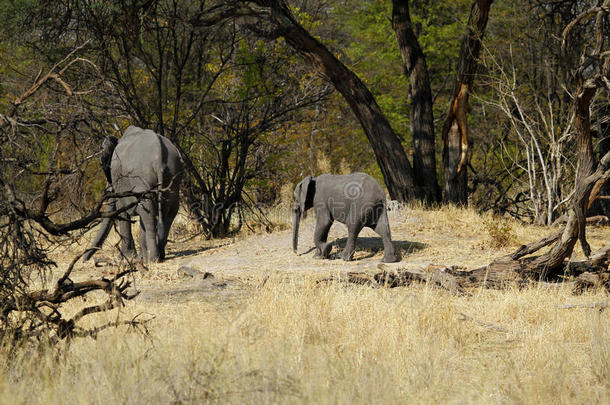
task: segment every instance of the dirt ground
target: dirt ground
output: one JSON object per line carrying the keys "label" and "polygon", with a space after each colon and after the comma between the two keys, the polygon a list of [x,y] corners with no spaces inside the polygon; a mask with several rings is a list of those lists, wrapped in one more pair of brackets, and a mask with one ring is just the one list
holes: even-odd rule
{"label": "dirt ground", "polygon": [[[178,301],[226,299],[237,297],[251,288],[255,288],[269,276],[305,276],[320,278],[343,274],[351,271],[374,272],[383,256],[383,244],[375,232],[365,227],[359,236],[353,261],[345,262],[337,257],[346,243],[347,229],[343,224],[335,223],[331,229],[328,240],[334,244],[330,260],[314,259],[313,233],[316,219],[311,215],[301,223],[298,253],[292,252],[292,233],[287,214],[278,231],[252,234],[243,233],[235,237],[216,240],[207,240],[201,236],[190,238],[181,231],[185,227],[177,225],[171,234],[165,263],[146,265],[135,277],[136,288],[141,291],[137,301]],[[495,258],[512,251],[521,245],[553,233],[555,229],[519,224],[510,220],[481,216],[474,211],[449,208],[430,210],[404,208],[390,213],[393,243],[402,260],[396,266],[455,265],[470,269],[487,264]],[[102,251],[98,252],[90,262],[77,264],[74,278],[92,278],[117,272],[116,262],[118,237],[115,232],[106,242]],[[602,226],[588,228],[588,239],[594,250],[601,247],[610,240],[610,228]],[[78,251],[86,247],[86,241],[80,246],[73,246],[60,254],[58,274]],[[493,232],[498,222],[505,224],[508,243],[498,248]],[[574,257],[582,253],[577,246]],[[137,241],[137,225],[134,235]]]}

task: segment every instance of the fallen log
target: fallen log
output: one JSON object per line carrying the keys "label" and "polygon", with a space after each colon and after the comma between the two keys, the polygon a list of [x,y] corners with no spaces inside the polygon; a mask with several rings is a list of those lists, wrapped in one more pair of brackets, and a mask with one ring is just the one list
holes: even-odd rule
{"label": "fallen log", "polygon": [[453,293],[458,293],[462,294],[466,293],[456,278],[451,272],[453,270],[447,267],[430,265],[425,268],[394,268],[382,263],[378,267],[383,271],[374,275],[373,278],[378,284],[390,288],[409,284],[412,282],[422,282],[434,285],[447,290]]}
{"label": "fallen log", "polygon": [[414,282],[423,282],[444,289],[453,293],[464,294],[468,289],[480,287],[501,289],[510,284],[524,282],[523,278],[520,272],[521,266],[517,261],[496,261],[487,266],[482,267],[469,271],[463,271],[454,266],[450,267],[431,265],[425,267],[408,268],[404,264],[394,265],[381,263],[377,267],[382,271],[371,276],[380,286],[395,287],[408,285]]}
{"label": "fallen log", "polygon": [[511,254],[499,258],[487,265],[468,271],[456,266],[428,265],[411,265],[407,263],[378,264],[378,273],[348,272],[346,277],[332,277],[319,281],[342,281],[357,284],[391,288],[410,285],[417,282],[424,283],[446,290],[454,294],[467,294],[469,289],[478,288],[503,289],[510,285],[522,286],[535,283],[545,288],[562,285],[571,287],[573,293],[577,294],[592,288],[600,288],[610,291],[610,244],[592,254],[588,260],[565,262],[551,272],[541,269],[540,256],[523,257],[561,238],[562,232],[558,232],[531,244],[522,246]]}
{"label": "fallen log", "polygon": [[[564,263],[560,277],[555,273],[549,279],[540,279],[540,270],[532,266],[538,257],[530,257],[518,260],[512,260],[514,254],[502,257],[487,265],[470,271],[466,271],[456,266],[427,265],[423,266],[410,266],[406,263],[400,263],[388,264],[382,263],[378,265],[379,273],[348,272],[346,281],[352,283],[391,288],[410,285],[417,282],[425,283],[438,288],[444,289],[454,294],[467,294],[469,289],[482,288],[503,289],[510,285],[521,287],[533,283],[539,283],[545,287],[569,282],[572,287],[573,293],[579,293],[592,288],[602,288],[610,292],[610,272],[608,268],[608,260],[610,256],[610,246],[597,252],[590,260],[569,262]],[[331,278],[324,281],[338,280]]]}

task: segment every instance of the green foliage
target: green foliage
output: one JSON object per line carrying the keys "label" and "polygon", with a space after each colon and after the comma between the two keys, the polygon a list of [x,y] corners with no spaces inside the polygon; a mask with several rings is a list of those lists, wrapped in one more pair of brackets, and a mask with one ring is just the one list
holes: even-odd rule
{"label": "green foliage", "polygon": [[0,30],[0,43],[6,42],[2,39],[19,37],[19,34],[23,34],[23,23],[31,13],[31,10],[38,7],[39,0],[2,0],[0,3],[0,21],[2,21],[2,30]]}
{"label": "green foliage", "polygon": [[[405,135],[409,134],[408,106],[406,97],[408,82],[402,67],[402,62],[391,23],[392,8],[391,2],[383,0],[372,0],[358,3],[358,5],[342,3],[331,16],[339,27],[346,32],[350,39],[344,50],[350,67],[359,74],[374,94],[380,106],[397,132]],[[433,94],[440,94],[435,105],[435,115],[440,118],[447,109],[447,96],[450,92],[461,41],[465,28],[471,1],[467,0],[451,1],[430,0],[422,3],[414,1],[411,10],[411,17],[428,64]]]}
{"label": "green foliage", "polygon": [[[0,0],[0,110],[7,111],[15,98],[30,87],[35,76],[65,56],[75,46],[91,40],[81,55],[98,65],[102,79],[95,83],[94,94],[79,96],[78,103],[54,104],[56,116],[86,116],[94,111],[97,118],[77,129],[87,147],[97,147],[103,135],[114,133],[112,123],[122,127],[132,124],[153,128],[180,144],[196,164],[204,182],[215,183],[210,193],[220,193],[219,177],[244,176],[244,192],[266,205],[273,203],[283,185],[320,172],[365,171],[382,180],[372,149],[349,105],[281,39],[270,41],[239,25],[226,23],[210,28],[194,28],[188,20],[210,2],[153,0],[48,2],[37,0]],[[550,83],[554,117],[565,116],[570,96],[562,90],[567,71],[557,58],[558,34],[577,8],[558,16],[531,1],[513,2],[498,0],[493,3],[482,52],[483,58],[469,110],[471,185],[475,189],[472,200],[477,207],[505,212],[522,193],[523,161],[507,162],[506,155],[519,157],[521,149],[506,118],[489,106],[495,95],[491,84],[500,72],[491,65],[514,66],[518,94],[535,107],[540,89]],[[409,152],[411,148],[407,93],[409,85],[391,24],[392,2],[385,0],[347,1],[343,0],[317,1],[288,1],[295,18],[365,82]],[[411,19],[426,57],[434,99],[437,162],[441,162],[441,131],[452,89],[459,50],[473,0],[410,0]],[[103,188],[103,178],[97,176],[97,163],[90,163],[86,170],[90,178],[85,194],[88,201]],[[280,117],[266,113],[270,107],[282,110],[318,90],[327,92],[319,101],[308,101]],[[228,123],[253,139],[246,151],[245,166],[240,170],[238,138]],[[55,144],[41,137],[38,141],[46,151],[39,156],[41,171],[49,163]],[[91,72],[67,72],[70,83],[92,83]],[[57,83],[51,83],[40,90],[49,97],[63,91]],[[28,117],[40,117],[46,110],[33,108]],[[32,181],[29,190],[35,190],[41,183]],[[219,162],[224,159],[227,171],[221,170]],[[260,125],[270,118],[270,125]]]}
{"label": "green foliage", "polygon": [[391,15],[391,2],[383,0],[373,0],[364,2],[358,2],[358,5],[344,3],[333,12],[330,16],[341,30],[348,36],[348,42],[343,50],[347,64],[356,72],[369,88],[376,98],[378,103],[390,121],[394,129],[401,134],[408,134],[408,108],[406,103],[407,85],[407,79],[404,74],[400,55],[390,21]]}

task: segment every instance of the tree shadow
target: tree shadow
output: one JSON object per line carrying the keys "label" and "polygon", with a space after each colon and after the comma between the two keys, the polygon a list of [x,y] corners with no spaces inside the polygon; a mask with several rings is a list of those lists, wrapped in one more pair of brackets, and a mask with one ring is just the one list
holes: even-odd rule
{"label": "tree shadow", "polygon": [[215,249],[226,246],[232,244],[232,242],[223,242],[225,243],[220,243],[198,247],[184,249],[182,250],[171,250],[166,252],[165,261],[197,255],[206,251]]}

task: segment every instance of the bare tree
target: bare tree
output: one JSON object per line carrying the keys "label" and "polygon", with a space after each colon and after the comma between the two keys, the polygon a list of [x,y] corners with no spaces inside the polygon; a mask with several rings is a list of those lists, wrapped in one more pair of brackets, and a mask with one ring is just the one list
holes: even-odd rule
{"label": "bare tree", "polygon": [[559,100],[571,98],[566,88],[559,97],[554,89],[537,89],[519,82],[519,75],[511,52],[510,60],[499,62],[490,56],[492,66],[488,66],[488,84],[493,90],[492,100],[483,102],[501,111],[508,121],[516,139],[508,138],[500,141],[502,159],[509,161],[504,165],[511,176],[515,189],[524,190],[528,197],[525,202],[514,202],[526,206],[530,216],[535,223],[550,225],[556,219],[558,214],[571,196],[567,181],[574,168],[570,167],[572,154],[574,112],[570,110],[570,106]]}
{"label": "bare tree", "polygon": [[[281,129],[286,130],[300,117],[299,111],[323,101],[330,94],[328,86],[322,87],[312,79],[306,79],[299,75],[286,72],[289,57],[278,49],[273,52],[255,50],[253,45],[248,56],[237,56],[232,71],[243,73],[232,75],[230,81],[224,81],[227,85],[211,91],[214,99],[208,108],[213,111],[208,118],[199,121],[200,128],[191,130],[189,136],[191,147],[187,152],[198,169],[199,181],[187,188],[189,207],[210,237],[224,236],[232,230],[238,230],[245,221],[245,212],[253,212],[264,219],[255,201],[247,192],[248,183],[261,180],[261,176],[269,166],[268,162],[280,148],[273,134]],[[232,228],[233,215],[238,213],[238,223]],[[196,197],[203,194],[203,199]]]}
{"label": "bare tree", "polygon": [[[567,24],[562,33],[561,52],[564,58],[564,63],[572,68],[571,77],[576,87],[572,105],[574,118],[573,129],[578,157],[576,173],[567,223],[562,231],[533,244],[521,248],[510,257],[513,262],[510,266],[524,269],[523,273],[542,279],[547,277],[564,273],[564,262],[572,253],[578,240],[586,257],[591,257],[591,249],[586,240],[586,213],[591,197],[592,190],[598,185],[603,184],[610,178],[610,152],[606,153],[597,164],[594,154],[591,130],[590,108],[593,99],[598,91],[610,91],[610,51],[607,38],[608,18],[610,14],[610,0],[600,0],[592,7],[586,8]],[[601,251],[594,255],[591,264],[598,271],[607,265],[610,254],[610,246],[606,246]],[[575,30],[587,30],[592,33],[589,41],[582,43],[573,40]],[[544,247],[554,243],[553,247],[541,256],[522,259]],[[574,61],[573,55],[579,55],[578,59]],[[504,262],[500,267],[506,267]]]}
{"label": "bare tree", "polygon": [[[0,193],[0,310],[0,337],[4,343],[14,344],[32,339],[53,343],[77,336],[96,336],[99,331],[110,326],[126,323],[139,327],[140,321],[120,321],[87,328],[80,326],[82,319],[88,315],[116,308],[135,296],[127,291],[132,283],[124,278],[135,270],[130,265],[111,279],[73,281],[73,271],[78,255],[49,290],[51,268],[58,265],[49,257],[49,251],[80,236],[102,217],[118,216],[119,212],[102,212],[103,201],[114,196],[107,194],[95,204],[93,209],[87,209],[82,200],[87,168],[95,154],[90,154],[91,132],[84,124],[92,125],[99,118],[89,114],[88,97],[95,97],[95,89],[100,83],[97,66],[81,55],[87,43],[79,46],[45,72],[41,69],[27,88],[10,76],[5,83],[14,90],[21,89],[20,96],[13,98],[7,114],[0,114]],[[106,302],[83,305],[74,316],[64,309],[65,303],[75,298],[87,295],[93,291],[104,291],[107,297]],[[40,285],[42,289],[35,289],[33,285]],[[28,72],[15,72],[19,76]]]}

